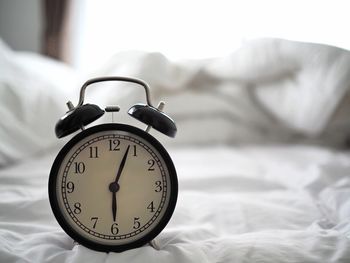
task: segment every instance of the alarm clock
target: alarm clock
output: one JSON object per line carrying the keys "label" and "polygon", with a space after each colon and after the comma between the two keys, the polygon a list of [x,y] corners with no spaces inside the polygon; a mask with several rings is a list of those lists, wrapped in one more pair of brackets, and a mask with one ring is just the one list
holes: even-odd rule
{"label": "alarm clock", "polygon": [[[61,138],[80,130],[60,151],[55,159],[50,172],[48,187],[50,204],[54,215],[62,229],[78,243],[94,250],[109,252],[120,252],[150,243],[165,227],[173,214],[176,204],[178,192],[178,182],[175,167],[169,154],[160,142],[147,132],[151,127],[170,137],[175,137],[177,129],[173,120],[161,110],[165,103],[161,103],[157,108],[152,105],[150,99],[150,89],[147,83],[139,79],[124,77],[102,77],[89,80],[81,87],[78,105],[74,106],[71,102],[67,102],[69,110],[57,123],[55,128],[56,136]],[[107,111],[120,111],[118,106],[106,107],[105,111],[95,104],[84,104],[85,91],[89,85],[105,81],[122,81],[135,83],[143,87],[146,94],[146,104],[137,104],[128,109],[128,114],[147,125],[147,129],[143,130],[130,125],[118,123],[107,123],[98,125],[85,129],[85,126],[98,119]]]}

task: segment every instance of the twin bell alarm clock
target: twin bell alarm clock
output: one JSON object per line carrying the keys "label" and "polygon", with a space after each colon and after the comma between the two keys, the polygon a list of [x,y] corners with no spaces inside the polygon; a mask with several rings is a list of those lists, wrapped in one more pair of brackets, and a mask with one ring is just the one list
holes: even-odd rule
{"label": "twin bell alarm clock", "polygon": [[[151,242],[164,228],[169,221],[175,208],[178,192],[178,184],[176,171],[171,158],[166,150],[158,140],[148,133],[151,127],[167,136],[174,137],[177,131],[174,121],[161,110],[165,104],[161,102],[157,109],[151,104],[149,86],[143,81],[138,79],[125,77],[102,77],[89,80],[81,87],[79,103],[75,107],[71,102],[67,103],[69,110],[57,123],[55,128],[56,136],[61,138],[80,130],[60,151],[55,159],[50,172],[48,189],[50,203],[53,213],[63,230],[78,243],[94,250],[119,252],[141,246]],[[99,106],[92,104],[84,104],[84,98],[87,87],[92,84],[106,81],[121,81],[134,83],[144,88],[146,95],[146,104],[137,104],[128,109],[128,114],[147,125],[147,130],[142,130],[134,126],[118,123],[107,123],[85,128],[89,124],[101,117],[105,112],[114,111],[120,111],[118,106],[107,107],[103,110]]]}

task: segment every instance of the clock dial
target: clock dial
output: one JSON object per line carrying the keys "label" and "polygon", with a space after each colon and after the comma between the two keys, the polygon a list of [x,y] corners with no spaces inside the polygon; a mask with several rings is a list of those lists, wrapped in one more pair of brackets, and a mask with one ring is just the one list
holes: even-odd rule
{"label": "clock dial", "polygon": [[111,250],[118,251],[127,248],[140,245],[154,238],[166,225],[174,209],[177,196],[177,183],[175,170],[170,158],[163,147],[153,137],[139,129],[130,126],[117,124],[107,124],[94,127],[83,132],[73,139],[62,151],[56,159],[52,173],[56,176],[50,176],[50,190],[51,194],[50,199],[56,217],[63,228],[76,240],[89,247],[101,246],[99,250]]}

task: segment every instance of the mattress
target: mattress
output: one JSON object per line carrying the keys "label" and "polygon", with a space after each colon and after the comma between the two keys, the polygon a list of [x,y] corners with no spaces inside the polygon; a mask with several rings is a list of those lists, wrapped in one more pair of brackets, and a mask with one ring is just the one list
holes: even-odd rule
{"label": "mattress", "polygon": [[350,152],[307,145],[279,145],[261,146],[210,146],[173,148],[169,150],[177,170],[179,182],[179,193],[177,205],[173,216],[169,223],[156,239],[157,248],[148,245],[120,253],[111,253],[97,252],[84,247],[73,240],[62,230],[56,221],[49,205],[47,185],[49,172],[53,161],[59,149],[55,148],[43,154],[35,155],[0,170],[0,262],[252,262],[350,262]]}

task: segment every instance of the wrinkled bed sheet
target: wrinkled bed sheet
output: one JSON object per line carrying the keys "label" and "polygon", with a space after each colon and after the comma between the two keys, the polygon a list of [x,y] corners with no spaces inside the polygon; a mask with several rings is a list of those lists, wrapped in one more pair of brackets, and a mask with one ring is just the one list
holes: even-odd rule
{"label": "wrinkled bed sheet", "polygon": [[47,189],[48,174],[57,149],[48,155],[35,157],[0,171],[0,262],[250,262],[350,262],[350,153],[309,146],[258,146],[230,147],[172,148],[170,151],[178,171],[180,189],[178,203],[173,217],[167,227],[156,239],[159,245],[159,250],[146,246],[121,253],[105,253],[93,251],[73,242],[63,231],[56,222],[49,205]]}

